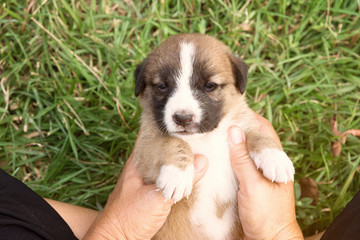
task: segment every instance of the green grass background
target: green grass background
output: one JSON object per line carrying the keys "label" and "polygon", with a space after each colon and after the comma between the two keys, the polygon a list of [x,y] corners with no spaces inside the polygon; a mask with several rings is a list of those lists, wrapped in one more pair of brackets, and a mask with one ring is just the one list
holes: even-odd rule
{"label": "green grass background", "polygon": [[330,130],[330,118],[336,113],[340,131],[360,127],[360,19],[359,0],[315,1],[299,0],[207,1],[151,1],[37,0],[20,1],[5,0],[0,2],[0,163],[2,168],[24,182],[42,196],[92,208],[101,209],[121,172],[123,166],[132,149],[139,124],[140,108],[134,94],[134,68],[150,51],[168,37],[177,33],[190,32],[206,33],[223,41],[237,54],[243,57],[250,68],[247,92],[250,106],[272,122],[296,168],[296,180],[305,177],[311,177],[317,182],[320,190],[319,200],[315,206],[311,205],[309,199],[299,199],[300,192],[299,183],[295,184],[297,217],[305,236],[320,231],[329,225],[359,189],[360,139],[349,136],[339,157],[333,158],[331,152],[331,142],[337,138]]}

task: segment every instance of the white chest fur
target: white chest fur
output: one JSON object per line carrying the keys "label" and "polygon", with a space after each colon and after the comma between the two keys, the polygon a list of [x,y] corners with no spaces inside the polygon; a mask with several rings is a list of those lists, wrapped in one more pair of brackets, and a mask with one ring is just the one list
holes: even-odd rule
{"label": "white chest fur", "polygon": [[191,220],[196,229],[198,229],[207,235],[207,239],[212,239],[217,240],[228,239],[229,234],[234,223],[236,211],[234,206],[230,206],[221,214],[221,218],[217,212],[218,204],[234,203],[236,201],[237,185],[237,181],[234,175],[229,158],[229,154],[227,142],[227,128],[223,127],[219,128],[212,132],[198,138],[185,140],[190,144],[194,154],[203,154],[208,158],[209,166],[205,175],[197,184],[197,192],[195,205],[193,206],[191,214]]}

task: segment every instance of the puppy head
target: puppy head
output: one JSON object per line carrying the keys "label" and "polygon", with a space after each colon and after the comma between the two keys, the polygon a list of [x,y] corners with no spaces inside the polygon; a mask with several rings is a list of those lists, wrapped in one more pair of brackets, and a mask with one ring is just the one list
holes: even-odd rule
{"label": "puppy head", "polygon": [[171,135],[179,137],[209,132],[216,128],[222,119],[228,112],[233,104],[237,104],[236,101],[244,101],[242,96],[245,91],[247,79],[247,65],[230,52],[229,48],[219,41],[209,36],[197,34],[183,34],[174,36],[165,41],[146,58],[135,70],[135,95],[140,97],[142,107],[152,115],[160,130]]}

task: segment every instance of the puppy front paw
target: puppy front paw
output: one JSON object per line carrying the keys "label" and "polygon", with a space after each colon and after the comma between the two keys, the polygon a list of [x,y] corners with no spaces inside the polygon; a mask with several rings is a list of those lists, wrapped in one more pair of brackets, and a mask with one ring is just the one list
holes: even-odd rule
{"label": "puppy front paw", "polygon": [[273,148],[267,148],[257,152],[249,152],[250,156],[254,161],[256,166],[262,170],[265,177],[273,181],[280,182],[285,182],[294,181],[294,176],[295,172],[294,167],[291,161],[284,151]]}
{"label": "puppy front paw", "polygon": [[156,185],[158,189],[162,190],[162,194],[165,199],[172,199],[175,203],[179,201],[184,197],[188,198],[192,190],[194,174],[194,170],[193,165],[187,166],[184,170],[174,165],[163,165],[160,170],[160,173],[156,181]]}

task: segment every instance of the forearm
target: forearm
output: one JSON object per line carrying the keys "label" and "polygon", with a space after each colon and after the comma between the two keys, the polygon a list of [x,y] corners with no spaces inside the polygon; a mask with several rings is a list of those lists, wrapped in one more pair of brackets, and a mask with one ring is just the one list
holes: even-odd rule
{"label": "forearm", "polygon": [[99,212],[94,210],[69,204],[49,199],[45,199],[58,213],[65,221],[69,226],[77,238],[82,239],[99,214]]}

